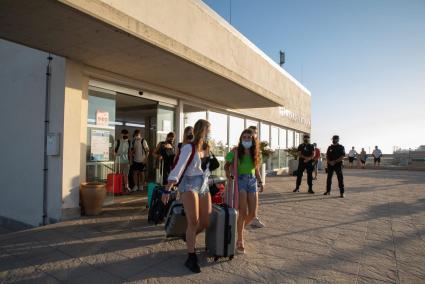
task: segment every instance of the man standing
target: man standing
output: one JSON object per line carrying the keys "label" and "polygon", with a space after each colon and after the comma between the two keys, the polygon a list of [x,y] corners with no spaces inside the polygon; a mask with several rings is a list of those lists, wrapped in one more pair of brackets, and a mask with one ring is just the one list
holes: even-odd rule
{"label": "man standing", "polygon": [[312,175],[314,167],[313,164],[313,160],[315,152],[315,148],[310,142],[310,136],[306,133],[303,137],[303,143],[298,146],[298,152],[299,162],[297,172],[296,188],[292,192],[299,192],[299,189],[301,182],[304,170],[307,170],[307,181],[309,188],[308,193],[314,194],[313,187],[313,179]]}
{"label": "man standing", "polygon": [[372,155],[374,158],[374,168],[376,168],[376,164],[378,164],[378,167],[379,169],[381,160],[382,152],[378,147],[379,146],[375,146],[375,148],[373,152],[372,151]]}
{"label": "man standing", "polygon": [[332,180],[333,174],[335,171],[338,179],[338,183],[340,191],[340,197],[344,199],[344,188],[342,168],[343,160],[345,156],[345,150],[343,146],[339,144],[339,136],[335,134],[332,138],[332,145],[328,147],[326,155],[328,167],[327,176],[326,193],[325,191],[324,195],[330,195]]}
{"label": "man standing", "polygon": [[348,155],[349,161],[349,167],[352,168],[354,160],[355,160],[358,153],[356,151],[354,145],[351,150],[350,150]]}
{"label": "man standing", "polygon": [[317,144],[315,143],[313,143],[314,148],[315,148],[313,161],[314,171],[313,170],[314,175],[313,180],[316,180],[317,178],[318,171],[319,161],[321,161],[321,153],[319,148],[317,148]]}

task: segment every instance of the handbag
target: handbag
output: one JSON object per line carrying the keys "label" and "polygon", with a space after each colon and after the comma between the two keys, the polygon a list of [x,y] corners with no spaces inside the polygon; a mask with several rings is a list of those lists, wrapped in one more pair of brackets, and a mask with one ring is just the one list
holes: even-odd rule
{"label": "handbag", "polygon": [[211,156],[209,162],[209,169],[211,172],[219,168],[220,167],[220,163],[219,162],[215,156],[212,152],[210,152]]}

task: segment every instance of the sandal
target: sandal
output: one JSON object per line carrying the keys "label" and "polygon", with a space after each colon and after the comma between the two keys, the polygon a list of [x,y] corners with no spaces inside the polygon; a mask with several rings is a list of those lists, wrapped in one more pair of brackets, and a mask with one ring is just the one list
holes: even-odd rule
{"label": "sandal", "polygon": [[244,242],[242,241],[237,241],[237,252],[241,254],[244,254],[245,253]]}

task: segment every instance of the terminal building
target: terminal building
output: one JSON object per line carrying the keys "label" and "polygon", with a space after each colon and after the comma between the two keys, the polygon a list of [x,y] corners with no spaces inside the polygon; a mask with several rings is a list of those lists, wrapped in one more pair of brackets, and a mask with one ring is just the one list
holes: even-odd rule
{"label": "terminal building", "polygon": [[[1,172],[0,222],[25,226],[38,226],[80,216],[79,185],[84,181],[104,180],[113,167],[114,142],[124,127],[131,133],[140,128],[151,149],[171,131],[175,132],[179,142],[184,128],[202,117],[212,122],[212,134],[215,155],[222,161],[231,147],[237,144],[241,131],[248,126],[257,125],[261,141],[267,141],[275,151],[266,163],[267,170],[281,170],[287,168],[288,158],[283,149],[297,145],[303,133],[311,133],[311,94],[307,89],[205,4],[199,0],[89,0],[1,0],[0,5],[0,88],[1,92],[0,117],[3,136],[0,149]],[[155,178],[154,164],[151,160],[149,170],[149,178]],[[107,202],[114,201],[111,195]]]}

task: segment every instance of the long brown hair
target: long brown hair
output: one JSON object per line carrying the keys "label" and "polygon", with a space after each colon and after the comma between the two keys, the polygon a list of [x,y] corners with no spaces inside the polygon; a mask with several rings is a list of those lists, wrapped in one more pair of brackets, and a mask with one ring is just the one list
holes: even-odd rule
{"label": "long brown hair", "polygon": [[252,145],[250,149],[250,153],[251,157],[254,162],[255,168],[259,168],[258,167],[260,163],[260,155],[258,139],[254,139],[254,132],[250,129],[249,128],[244,130],[243,131],[240,136],[238,147],[238,155],[240,158],[245,154],[245,150],[242,144],[242,139],[244,134],[247,134],[251,136],[252,141]]}
{"label": "long brown hair", "polygon": [[[205,141],[204,137],[206,136],[208,129],[211,125],[209,121],[202,119],[200,119],[195,123],[194,128],[194,139],[193,143],[198,151],[205,150],[209,151],[209,146]],[[204,148],[205,143],[206,144],[206,148]]]}

